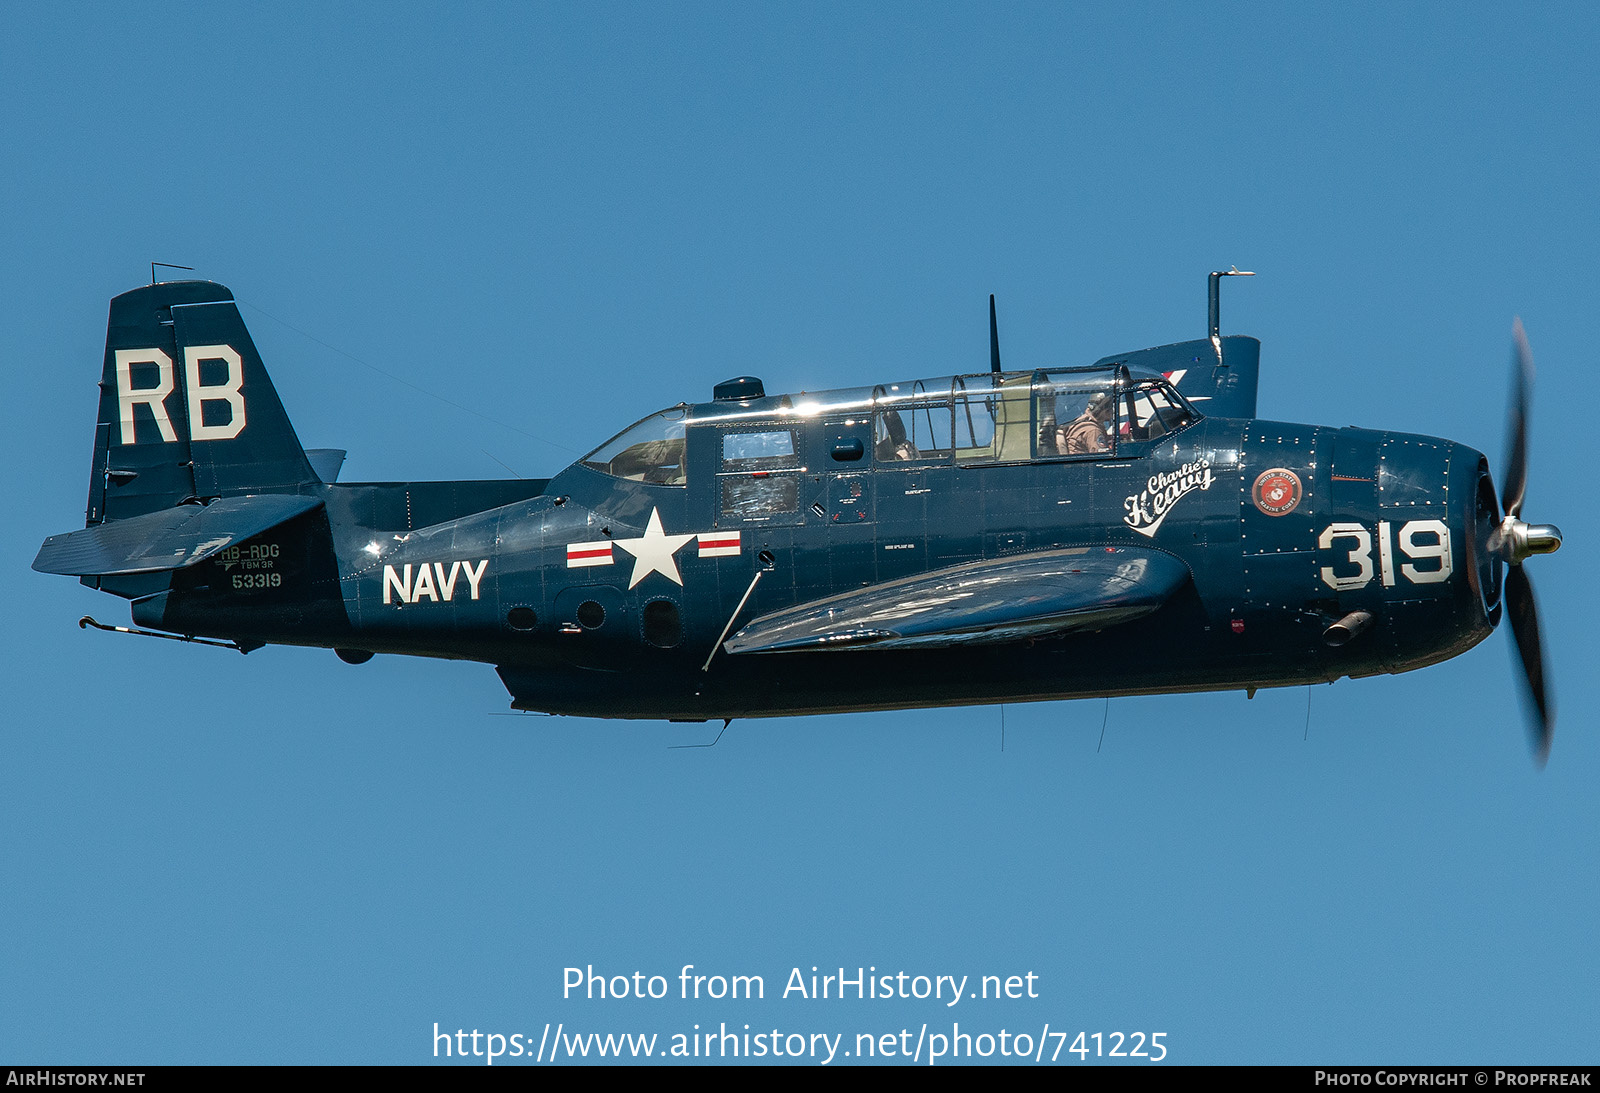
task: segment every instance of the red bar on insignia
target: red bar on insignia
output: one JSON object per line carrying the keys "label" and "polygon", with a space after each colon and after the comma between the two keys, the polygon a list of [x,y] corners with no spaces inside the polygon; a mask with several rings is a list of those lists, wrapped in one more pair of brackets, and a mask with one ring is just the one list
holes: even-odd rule
{"label": "red bar on insignia", "polygon": [[612,542],[608,540],[599,542],[573,543],[567,545],[567,568],[600,566],[613,564]]}
{"label": "red bar on insignia", "polygon": [[698,557],[738,556],[741,549],[739,532],[725,532],[721,533],[703,533],[698,536]]}

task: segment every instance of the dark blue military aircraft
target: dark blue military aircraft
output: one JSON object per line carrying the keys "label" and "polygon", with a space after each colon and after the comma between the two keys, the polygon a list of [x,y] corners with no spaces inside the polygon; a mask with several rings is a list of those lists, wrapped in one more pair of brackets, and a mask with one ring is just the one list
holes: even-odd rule
{"label": "dark blue military aircraft", "polygon": [[1526,558],[1560,547],[1557,528],[1522,522],[1530,359],[1518,326],[1512,438],[1501,499],[1478,450],[1428,436],[1257,420],[1258,341],[1219,335],[1216,274],[1211,276],[1210,338],[1111,356],[1086,367],[1003,371],[992,316],[990,371],[811,393],[768,395],[753,376],[717,384],[708,403],[680,404],[640,420],[549,480],[337,483],[343,452],[302,449],[228,289],[203,280],[153,283],[111,301],[85,528],[46,539],[33,565],[132,601],[134,632],[255,649],[269,643],[328,647],[353,664],[387,652],[494,664],[519,710],[606,717],[692,720],[1294,685],[1418,669],[1471,649],[1509,613],[1532,701],[1535,752],[1547,755],[1553,721]]}

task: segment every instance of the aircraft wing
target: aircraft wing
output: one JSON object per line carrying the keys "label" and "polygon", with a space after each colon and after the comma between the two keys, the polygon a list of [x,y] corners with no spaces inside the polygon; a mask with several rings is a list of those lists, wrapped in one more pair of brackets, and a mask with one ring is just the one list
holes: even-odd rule
{"label": "aircraft wing", "polygon": [[899,649],[1001,643],[1080,630],[1097,630],[1151,614],[1191,578],[1187,565],[1171,555],[1150,548],[1101,546],[1045,551],[962,565],[870,586],[773,613],[752,621],[723,645],[729,653],[811,652],[838,649]]}
{"label": "aircraft wing", "polygon": [[105,576],[174,570],[194,565],[224,549],[323,505],[322,498],[298,495],[274,494],[226,497],[205,506],[190,504],[109,522],[46,538],[32,566],[35,571],[74,576]]}

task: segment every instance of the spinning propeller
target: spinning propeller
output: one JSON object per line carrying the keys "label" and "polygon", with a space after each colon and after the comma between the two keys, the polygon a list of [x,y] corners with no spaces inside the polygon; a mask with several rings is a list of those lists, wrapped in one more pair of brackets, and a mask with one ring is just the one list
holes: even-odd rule
{"label": "spinning propeller", "polygon": [[1519,318],[1514,325],[1513,385],[1509,445],[1502,495],[1503,521],[1488,535],[1489,552],[1509,565],[1504,587],[1505,605],[1521,662],[1526,686],[1538,718],[1530,727],[1537,759],[1541,764],[1548,758],[1554,725],[1553,703],[1546,684],[1542,659],[1542,638],[1534,594],[1523,564],[1531,555],[1553,553],[1562,545],[1561,531],[1553,525],[1525,523],[1521,518],[1527,483],[1527,443],[1529,399],[1533,376],[1532,356]]}

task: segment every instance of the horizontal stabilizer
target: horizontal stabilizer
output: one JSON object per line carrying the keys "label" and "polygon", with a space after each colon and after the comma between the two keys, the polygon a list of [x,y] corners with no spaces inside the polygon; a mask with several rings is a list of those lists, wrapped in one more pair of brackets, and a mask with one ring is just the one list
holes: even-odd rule
{"label": "horizontal stabilizer", "polygon": [[967,564],[875,585],[760,617],[733,636],[724,646],[730,653],[814,652],[835,649],[900,649],[1000,643],[1110,626],[1153,613],[1191,577],[1187,565],[1170,555],[1148,548],[1101,546],[1039,552]]}
{"label": "horizontal stabilizer", "polygon": [[197,564],[229,546],[248,539],[324,504],[321,498],[286,494],[236,496],[220,499],[207,506],[183,505],[46,538],[32,566],[35,571],[74,576],[108,576],[176,570]]}
{"label": "horizontal stabilizer", "polygon": [[347,452],[341,449],[309,449],[304,453],[313,470],[321,481],[325,483],[336,482],[346,456]]}

